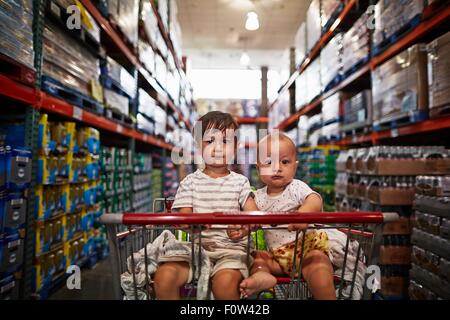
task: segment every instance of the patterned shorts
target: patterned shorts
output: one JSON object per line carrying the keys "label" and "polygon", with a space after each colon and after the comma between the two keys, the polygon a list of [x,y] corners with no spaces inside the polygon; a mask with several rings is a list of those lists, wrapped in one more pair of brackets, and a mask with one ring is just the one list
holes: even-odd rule
{"label": "patterned shorts", "polygon": [[[304,241],[303,256],[304,258],[310,251],[317,250],[322,252],[328,256],[329,252],[329,242],[327,232],[314,230],[306,233]],[[278,263],[286,274],[290,275],[293,269],[293,260],[295,248],[295,241],[286,244],[273,250],[272,253],[274,258]],[[296,270],[299,270],[299,267],[302,256],[302,241],[303,236],[299,234],[299,237],[296,255]]]}

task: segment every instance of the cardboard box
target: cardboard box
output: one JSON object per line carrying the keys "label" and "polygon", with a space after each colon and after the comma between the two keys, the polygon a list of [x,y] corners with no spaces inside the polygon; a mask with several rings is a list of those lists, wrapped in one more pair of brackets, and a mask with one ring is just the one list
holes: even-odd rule
{"label": "cardboard box", "polygon": [[380,263],[383,264],[407,265],[411,264],[411,251],[412,253],[411,247],[407,246],[380,246]]}
{"label": "cardboard box", "polygon": [[414,200],[415,192],[415,188],[402,188],[384,187],[372,186],[368,188],[367,194],[371,202],[382,205],[412,205]]}
{"label": "cardboard box", "polygon": [[383,235],[409,235],[411,232],[412,227],[410,218],[406,217],[400,217],[398,221],[386,223],[383,226]]}

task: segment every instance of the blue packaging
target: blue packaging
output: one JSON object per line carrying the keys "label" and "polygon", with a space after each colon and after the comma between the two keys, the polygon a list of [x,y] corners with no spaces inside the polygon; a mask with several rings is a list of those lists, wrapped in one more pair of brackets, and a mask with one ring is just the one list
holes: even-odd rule
{"label": "blue packaging", "polygon": [[6,148],[6,188],[12,190],[22,190],[28,188],[30,185],[31,178],[32,154],[30,150],[25,148],[12,148],[8,145]]}

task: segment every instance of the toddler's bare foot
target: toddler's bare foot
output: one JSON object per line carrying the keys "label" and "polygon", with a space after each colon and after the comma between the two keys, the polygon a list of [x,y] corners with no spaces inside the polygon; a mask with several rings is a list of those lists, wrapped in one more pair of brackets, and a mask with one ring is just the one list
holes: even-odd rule
{"label": "toddler's bare foot", "polygon": [[249,297],[256,293],[266,290],[275,286],[277,282],[276,278],[268,272],[260,271],[255,273],[251,276],[249,278],[245,279],[241,282],[240,287],[241,296],[245,298]]}

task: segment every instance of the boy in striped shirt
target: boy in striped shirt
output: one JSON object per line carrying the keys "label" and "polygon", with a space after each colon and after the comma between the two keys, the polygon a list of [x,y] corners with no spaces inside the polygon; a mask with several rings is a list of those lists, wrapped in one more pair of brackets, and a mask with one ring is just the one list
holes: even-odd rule
{"label": "boy in striped shirt", "polygon": [[[182,213],[201,213],[222,212],[257,211],[248,179],[244,176],[228,170],[228,165],[232,163],[237,154],[237,138],[235,134],[238,126],[229,114],[216,111],[208,113],[199,119],[201,123],[202,141],[198,141],[201,145],[202,156],[205,166],[204,170],[199,170],[189,175],[181,182],[172,207]],[[211,275],[212,281],[212,289],[215,299],[225,300],[240,299],[239,283],[248,276],[247,257],[246,251],[248,230],[245,226],[232,226],[236,229],[223,230],[209,229],[202,231],[202,246],[213,266]],[[159,267],[154,276],[155,291],[158,299],[179,299],[179,288],[192,279],[192,271],[189,264],[185,262],[166,262]],[[178,226],[183,229],[188,226]]]}

